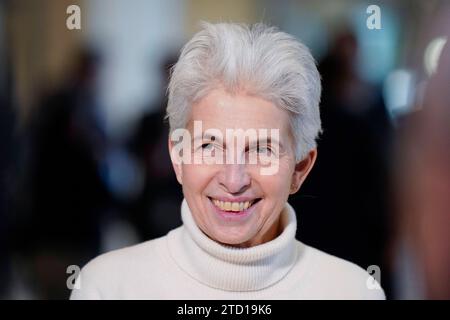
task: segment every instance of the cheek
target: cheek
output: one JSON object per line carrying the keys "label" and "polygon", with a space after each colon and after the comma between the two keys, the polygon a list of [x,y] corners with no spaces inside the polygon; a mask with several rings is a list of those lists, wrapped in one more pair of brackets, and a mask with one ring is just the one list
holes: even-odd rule
{"label": "cheek", "polygon": [[284,177],[279,175],[269,177],[265,176],[262,181],[260,179],[260,184],[262,187],[265,194],[273,199],[282,198],[284,199],[285,195],[289,192],[290,181],[288,177]]}
{"label": "cheek", "polygon": [[205,189],[214,177],[215,173],[213,166],[203,165],[197,165],[192,164],[188,165],[182,165],[183,175],[183,189],[187,191],[187,192],[199,194]]}
{"label": "cheek", "polygon": [[292,177],[293,169],[291,164],[287,161],[280,161],[279,165],[279,169],[277,173],[273,175],[258,175],[258,180],[260,185],[264,191],[265,194],[273,198],[277,198],[284,199],[289,193]]}

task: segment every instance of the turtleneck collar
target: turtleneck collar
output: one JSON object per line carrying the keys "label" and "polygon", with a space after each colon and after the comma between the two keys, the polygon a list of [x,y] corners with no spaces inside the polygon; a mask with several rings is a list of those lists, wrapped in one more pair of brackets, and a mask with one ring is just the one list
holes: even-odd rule
{"label": "turtleneck collar", "polygon": [[214,288],[230,291],[250,291],[261,290],[274,284],[283,278],[293,266],[297,258],[297,252],[295,246],[295,235],[297,225],[295,211],[287,202],[281,214],[282,232],[274,240],[249,248],[237,248],[223,245],[211,239],[202,232],[195,222],[190,209],[184,198],[181,207],[181,214],[183,226],[169,233],[168,238],[169,249],[173,258],[179,267],[199,282]]}

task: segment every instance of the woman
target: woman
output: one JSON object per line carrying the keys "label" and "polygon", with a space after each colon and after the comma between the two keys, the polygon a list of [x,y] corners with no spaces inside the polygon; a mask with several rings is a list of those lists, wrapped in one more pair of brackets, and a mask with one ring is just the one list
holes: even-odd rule
{"label": "woman", "polygon": [[313,58],[306,47],[287,34],[261,24],[250,26],[224,23],[218,24],[203,23],[201,30],[185,45],[171,75],[167,111],[170,127],[169,145],[173,166],[185,198],[181,206],[182,226],[157,239],[102,255],[86,265],[78,279],[81,288],[72,292],[71,299],[384,299],[383,291],[364,270],[353,264],[310,247],[296,240],[296,213],[287,202],[289,195],[297,192],[313,166],[317,155],[316,139],[321,129],[319,107],[321,87],[320,78]]}

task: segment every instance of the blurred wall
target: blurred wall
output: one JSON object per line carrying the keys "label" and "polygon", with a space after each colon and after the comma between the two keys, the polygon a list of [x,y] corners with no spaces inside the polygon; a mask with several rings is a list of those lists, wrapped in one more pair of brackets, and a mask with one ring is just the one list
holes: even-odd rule
{"label": "blurred wall", "polygon": [[21,119],[25,121],[38,93],[43,90],[50,90],[59,84],[64,77],[72,60],[75,49],[79,46],[81,31],[69,31],[66,27],[66,8],[71,4],[76,4],[83,8],[82,1],[76,0],[44,0],[40,1],[16,0],[7,3],[8,13],[6,17],[6,26],[8,33],[7,39],[11,57],[14,63],[13,74],[14,91],[17,98],[17,105],[20,109]]}
{"label": "blurred wall", "polygon": [[186,7],[187,11],[186,14],[186,36],[191,37],[199,28],[198,24],[200,20],[205,20],[211,22],[231,22],[253,23],[265,19],[265,11],[261,6],[261,1],[255,0],[241,0],[220,1],[198,0],[187,0]]}
{"label": "blurred wall", "polygon": [[185,2],[181,0],[175,0],[159,1],[135,0],[131,2],[119,0],[86,0],[84,42],[99,51],[103,56],[103,63],[100,75],[100,98],[107,127],[108,133],[113,136],[126,132],[142,114],[148,110],[154,101],[160,98],[164,93],[160,71],[160,66],[166,55],[172,54],[174,50],[178,50],[184,40],[185,20]]}

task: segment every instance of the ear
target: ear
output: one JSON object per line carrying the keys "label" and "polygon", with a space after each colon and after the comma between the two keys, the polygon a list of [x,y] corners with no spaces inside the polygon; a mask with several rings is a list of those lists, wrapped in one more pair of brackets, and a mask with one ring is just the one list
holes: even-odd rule
{"label": "ear", "polygon": [[182,186],[182,163],[181,159],[177,153],[172,151],[174,151],[174,145],[169,135],[168,142],[168,148],[170,157],[174,171],[176,175],[177,180]]}
{"label": "ear", "polygon": [[312,149],[307,155],[304,159],[297,163],[296,163],[294,172],[292,176],[291,186],[290,190],[290,194],[294,194],[298,191],[305,180],[307,176],[311,170],[316,160],[317,156],[317,149]]}

